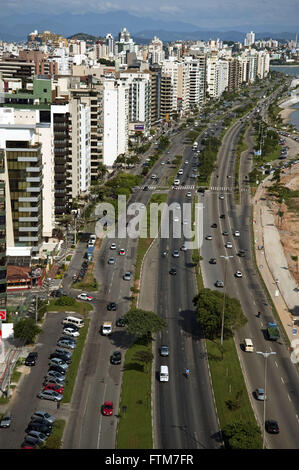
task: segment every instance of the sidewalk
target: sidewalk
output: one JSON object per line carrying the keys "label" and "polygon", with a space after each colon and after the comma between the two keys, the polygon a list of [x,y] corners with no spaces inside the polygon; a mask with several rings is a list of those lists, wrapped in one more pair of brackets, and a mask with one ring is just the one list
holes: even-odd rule
{"label": "sidewalk", "polygon": [[[299,293],[296,289],[296,283],[289,271],[287,261],[280,240],[279,232],[274,223],[273,210],[271,206],[271,201],[267,200],[265,196],[272,177],[269,175],[259,187],[253,199],[253,222],[254,244],[256,251],[256,260],[259,271],[266,285],[268,290],[290,342],[299,339],[299,333],[297,328],[296,334],[293,334],[293,321],[292,312],[298,314],[299,302]],[[258,247],[263,247],[263,249],[258,249]]]}

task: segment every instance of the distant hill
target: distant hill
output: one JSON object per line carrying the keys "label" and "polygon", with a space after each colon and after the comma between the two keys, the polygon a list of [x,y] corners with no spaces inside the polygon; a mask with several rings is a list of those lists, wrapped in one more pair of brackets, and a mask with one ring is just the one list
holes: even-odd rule
{"label": "distant hill", "polygon": [[103,40],[103,38],[92,35],[85,33],[77,33],[66,38],[69,40],[79,40],[89,42],[94,42],[99,40]]}

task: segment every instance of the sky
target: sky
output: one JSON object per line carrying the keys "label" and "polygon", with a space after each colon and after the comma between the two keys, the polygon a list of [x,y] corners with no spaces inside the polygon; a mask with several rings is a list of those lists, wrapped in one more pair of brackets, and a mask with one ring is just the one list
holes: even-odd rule
{"label": "sky", "polygon": [[153,0],[140,2],[140,0],[114,0],[108,1],[100,0],[0,0],[0,11],[2,17],[17,13],[50,13],[54,15],[67,12],[77,14],[89,12],[104,13],[116,11],[126,11],[134,15],[158,19],[166,21],[182,21],[206,29],[210,28],[244,30],[243,25],[254,27],[258,25],[265,26],[277,25],[288,26],[293,30],[299,23],[299,0],[179,0]]}

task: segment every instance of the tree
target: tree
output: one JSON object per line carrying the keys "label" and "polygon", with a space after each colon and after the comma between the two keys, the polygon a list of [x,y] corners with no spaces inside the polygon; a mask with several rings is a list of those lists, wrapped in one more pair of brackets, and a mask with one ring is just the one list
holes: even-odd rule
{"label": "tree", "polygon": [[150,350],[146,349],[141,349],[143,350],[135,351],[137,352],[133,355],[132,359],[145,364],[145,372],[148,373],[149,371],[149,364],[151,364],[153,360],[154,357],[152,352]]}
{"label": "tree", "polygon": [[298,274],[298,256],[296,255],[292,256],[291,255],[291,259],[296,263],[297,269],[296,270]]}
{"label": "tree", "polygon": [[238,421],[231,424],[227,424],[222,430],[222,434],[223,438],[226,448],[231,449],[262,449],[262,444],[261,433],[260,429],[256,424],[251,422],[246,422]]}
{"label": "tree", "polygon": [[33,319],[29,318],[25,318],[18,321],[14,326],[14,334],[15,338],[17,338],[26,345],[26,344],[30,344],[34,342],[36,335],[40,333],[41,329],[41,328],[36,325]]}
{"label": "tree", "polygon": [[148,341],[151,339],[151,334],[163,330],[161,329],[167,326],[165,321],[153,312],[140,309],[136,308],[133,308],[124,315],[124,320],[126,325],[129,332],[138,338],[147,337]]}
{"label": "tree", "polygon": [[[223,308],[223,293],[206,288],[199,290],[198,295],[194,297],[193,302],[197,309],[197,318],[204,330],[206,337],[211,340],[214,340],[221,335],[222,316]],[[243,313],[239,300],[229,297],[226,293],[224,319],[224,333],[231,335],[233,331],[239,328],[247,323],[247,319]]]}

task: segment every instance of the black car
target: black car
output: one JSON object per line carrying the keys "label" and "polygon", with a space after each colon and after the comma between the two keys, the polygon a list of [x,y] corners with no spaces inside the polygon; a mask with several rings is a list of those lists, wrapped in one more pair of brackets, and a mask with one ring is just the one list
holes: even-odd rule
{"label": "black car", "polygon": [[118,365],[121,364],[121,360],[122,356],[120,351],[114,351],[112,355],[110,357],[110,363],[114,365]]}
{"label": "black car", "polygon": [[30,352],[25,360],[25,365],[28,366],[32,366],[36,365],[37,360],[38,356],[38,353],[36,352]]}
{"label": "black car", "polygon": [[267,420],[265,423],[265,428],[268,433],[273,434],[278,434],[280,432],[279,427],[277,421],[273,420]]}
{"label": "black car", "polygon": [[211,228],[217,228],[217,223],[213,223],[211,226]]}
{"label": "black car", "polygon": [[51,434],[52,430],[52,426],[46,424],[42,424],[37,422],[34,420],[30,422],[25,432],[28,433],[31,431],[37,431],[42,433],[48,436]]}
{"label": "black car", "polygon": [[70,336],[66,335],[62,335],[62,337],[61,335],[58,341],[62,340],[66,340],[75,344],[77,343],[76,339]]}
{"label": "black car", "polygon": [[63,329],[68,328],[72,329],[74,331],[79,331],[79,327],[78,326],[71,323],[65,323],[67,324],[63,324]]}
{"label": "black car", "polygon": [[241,250],[243,249],[239,250],[238,256],[239,255],[241,257],[245,257],[246,255],[246,254],[245,250]]}
{"label": "black car", "polygon": [[48,371],[53,371],[58,372],[62,375],[66,375],[67,370],[64,369],[58,365],[54,365],[50,366]]}
{"label": "black car", "polygon": [[217,263],[216,258],[210,258],[209,263],[212,264],[216,264]]}
{"label": "black car", "polygon": [[177,273],[176,269],[175,268],[171,268],[169,272],[169,274],[174,275],[178,274]]}
{"label": "black car", "polygon": [[24,440],[22,444],[21,445],[22,448],[27,447],[34,447],[34,448],[40,445],[41,443],[41,441],[36,437],[29,435],[27,435]]}
{"label": "black car", "polygon": [[225,219],[225,214],[221,214],[220,217],[221,219]]}
{"label": "black car", "polygon": [[124,327],[125,325],[124,319],[125,318],[121,317],[116,321],[116,326],[119,327]]}
{"label": "black car", "polygon": [[72,361],[69,356],[66,355],[61,353],[57,353],[53,352],[55,353],[50,354],[49,359],[57,358],[62,360],[68,364],[70,364]]}
{"label": "black car", "polygon": [[117,307],[117,306],[115,302],[110,302],[107,306],[107,310],[110,311],[116,311]]}

